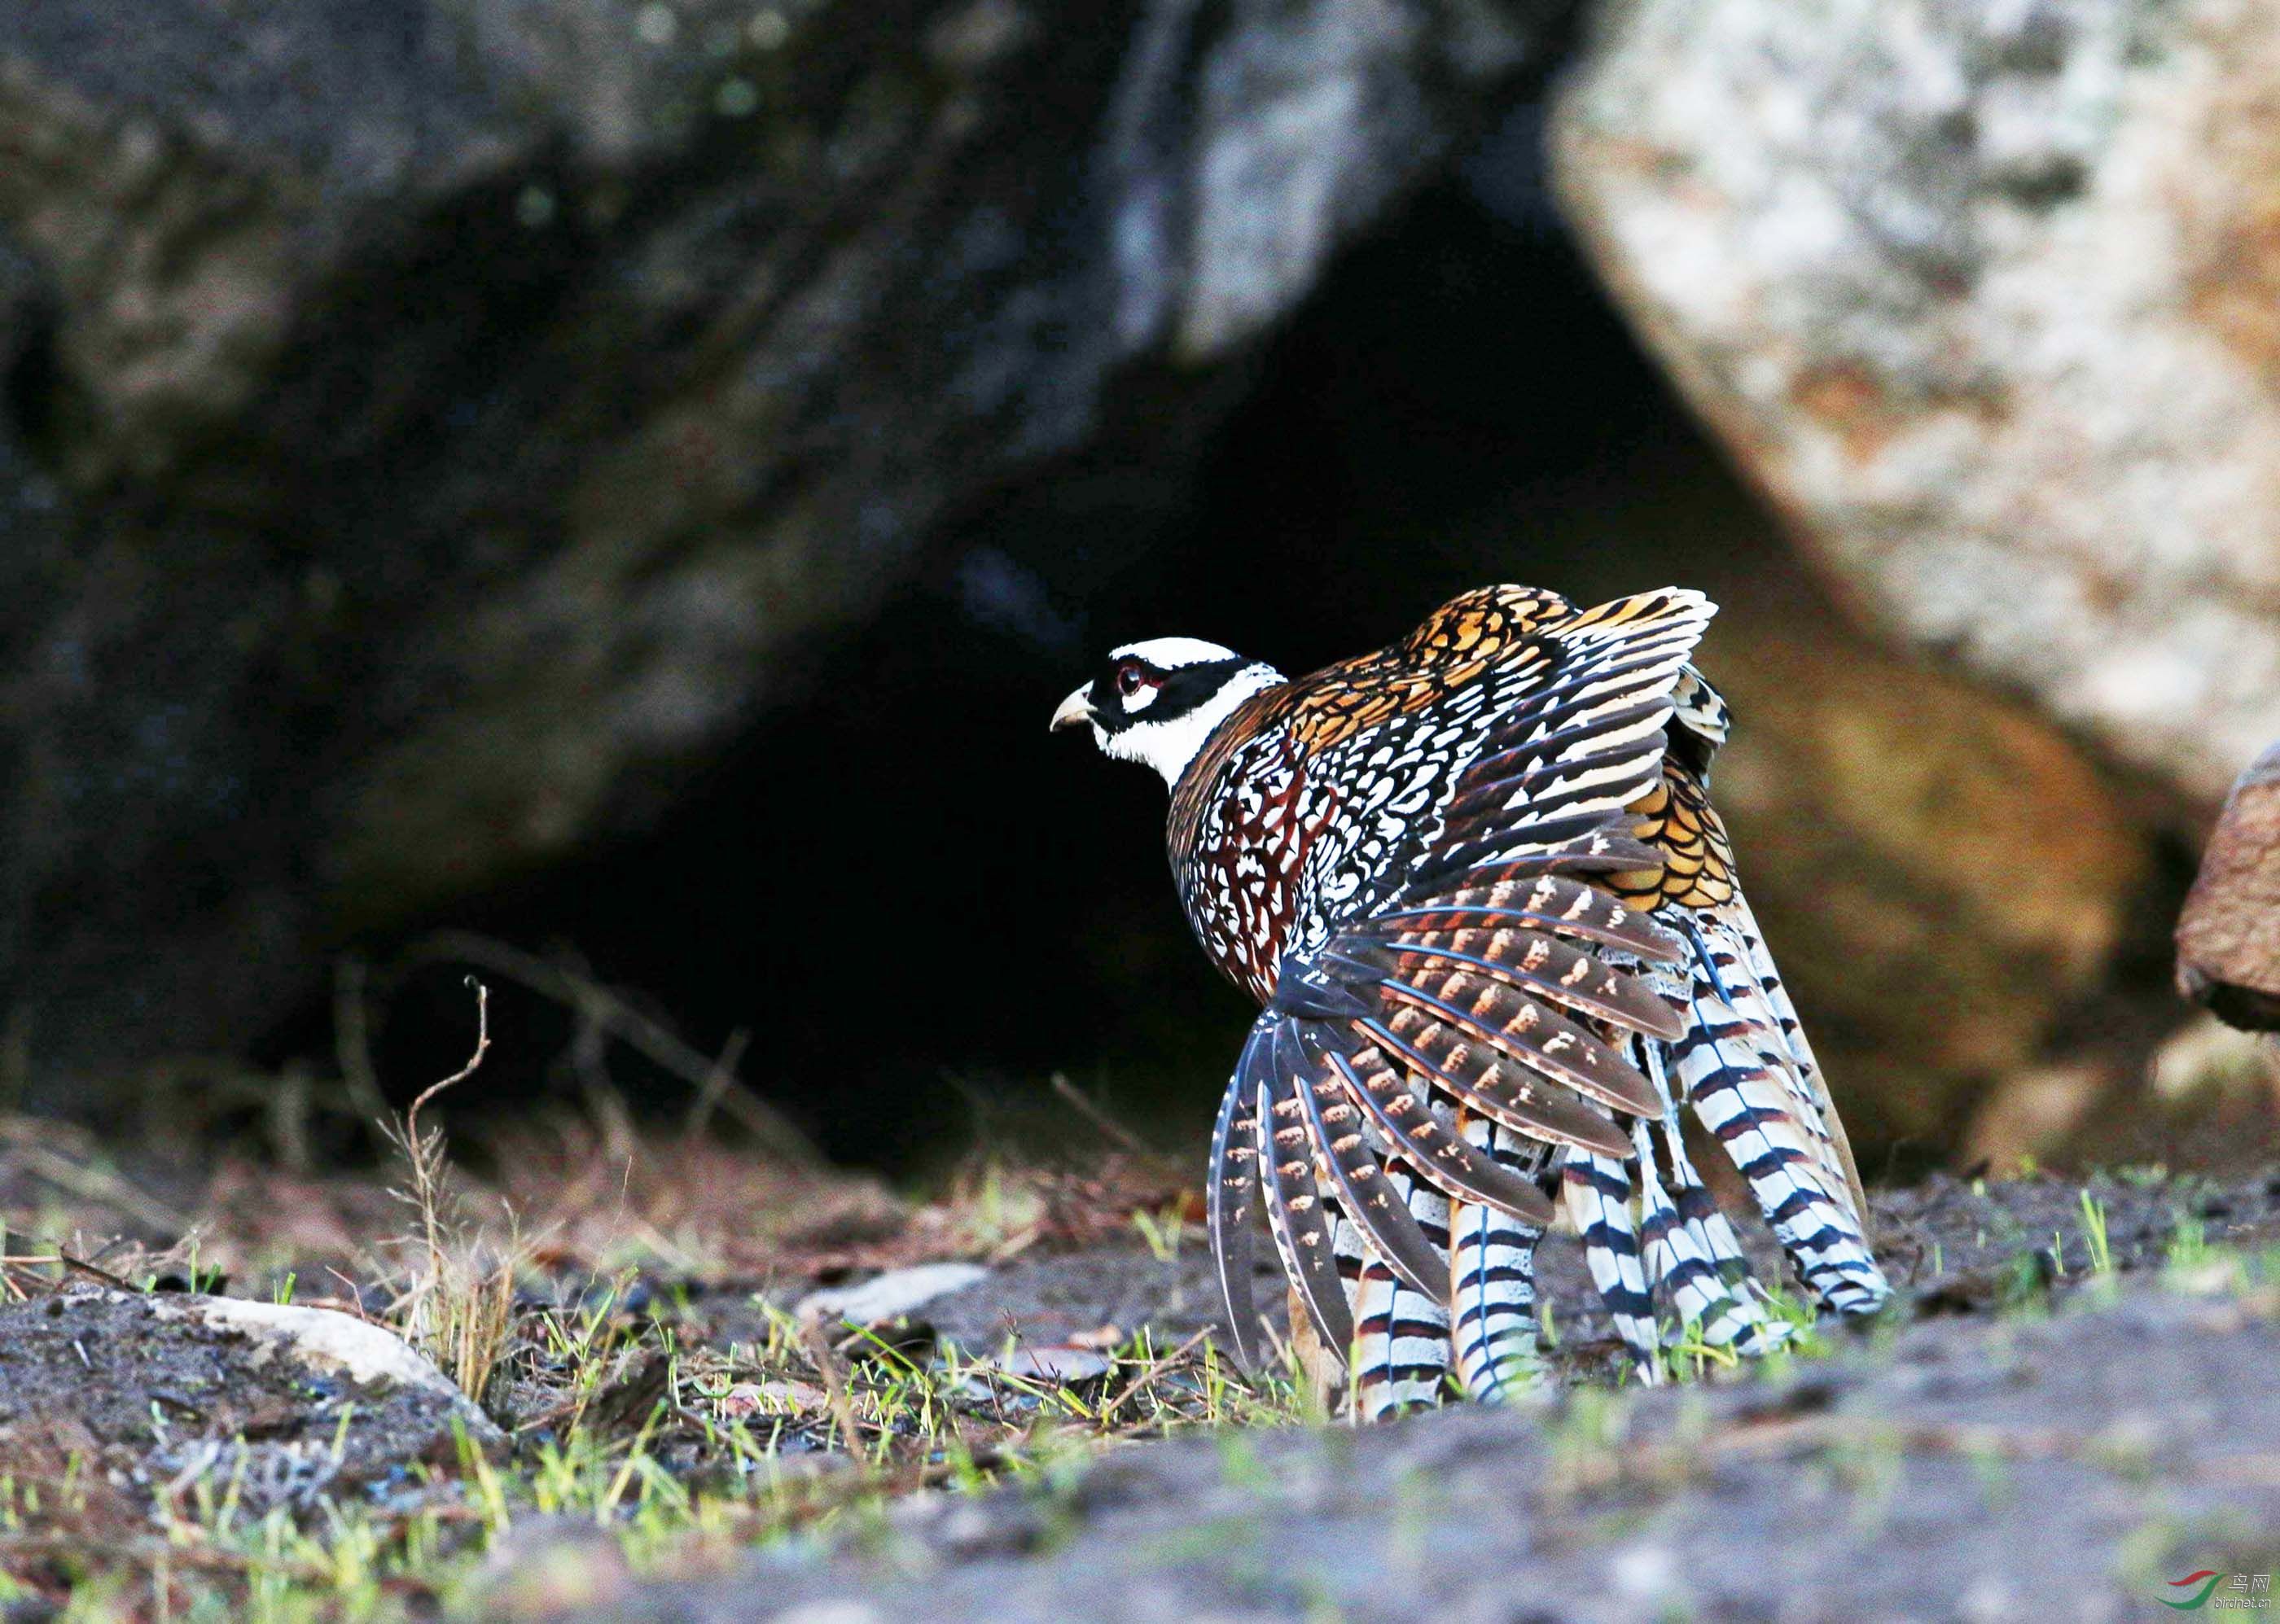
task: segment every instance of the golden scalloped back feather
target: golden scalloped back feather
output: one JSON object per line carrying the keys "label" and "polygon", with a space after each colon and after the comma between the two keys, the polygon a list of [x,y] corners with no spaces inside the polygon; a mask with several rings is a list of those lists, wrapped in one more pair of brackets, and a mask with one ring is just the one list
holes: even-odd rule
{"label": "golden scalloped back feather", "polygon": [[1637,840],[1666,855],[1662,869],[1629,872],[1608,876],[1608,884],[1633,910],[1648,911],[1667,903],[1698,909],[1729,902],[1736,893],[1735,866],[1730,844],[1721,818],[1708,802],[1706,792],[1695,775],[1672,764],[1656,788],[1626,809],[1638,817],[1632,832]]}
{"label": "golden scalloped back feather", "polygon": [[1575,605],[1557,594],[1506,584],[1476,589],[1444,604],[1406,637],[1384,649],[1333,666],[1310,682],[1310,690],[1290,720],[1290,735],[1307,751],[1329,748],[1378,723],[1420,710],[1480,680],[1495,666],[1549,663],[1549,651],[1526,648],[1530,640],[1578,621]]}

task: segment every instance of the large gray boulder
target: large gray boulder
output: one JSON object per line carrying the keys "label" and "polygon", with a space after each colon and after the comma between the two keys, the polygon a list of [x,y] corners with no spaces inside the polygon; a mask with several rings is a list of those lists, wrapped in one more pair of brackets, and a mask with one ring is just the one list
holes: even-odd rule
{"label": "large gray boulder", "polygon": [[0,988],[40,1076],[88,1075],[173,1051],[239,1048],[323,975],[330,950],[643,824],[757,710],[791,691],[814,640],[865,615],[952,515],[1053,458],[1095,453],[1176,471],[1233,395],[1242,357],[1352,238],[1509,99],[1560,0],[1246,0],[1215,9],[1170,0],[1100,8],[1010,0],[917,0],[855,8],[812,0],[150,0],[126,24],[114,0],[9,0],[0,7]]}
{"label": "large gray boulder", "polygon": [[1693,404],[1860,610],[2043,708],[2190,807],[2212,807],[2280,714],[2280,220],[2273,181],[2280,145],[2280,6],[2268,0],[1941,0],[1899,5],[1881,0],[1611,0],[1594,12],[1595,41],[1555,115],[1556,172],[1572,217],[1614,293]]}

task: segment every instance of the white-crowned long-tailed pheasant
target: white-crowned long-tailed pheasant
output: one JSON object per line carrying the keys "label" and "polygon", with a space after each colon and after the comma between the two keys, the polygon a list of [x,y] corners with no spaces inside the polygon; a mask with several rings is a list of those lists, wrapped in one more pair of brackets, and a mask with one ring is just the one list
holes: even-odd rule
{"label": "white-crowned long-tailed pheasant", "polygon": [[1714,606],[1689,589],[1650,591],[1583,611],[1553,593],[1503,585],[1460,596],[1395,644],[1295,681],[1213,643],[1170,637],[1121,647],[1054,715],[1053,727],[1088,727],[1106,754],[1153,766],[1172,788],[1167,846],[1183,912],[1213,962],[1262,1004],[1219,1111],[1208,1183],[1212,1239],[1239,1352],[1255,1358],[1249,1211],[1261,1205],[1282,1264],[1325,1344],[1350,1357],[1355,1410],[1367,1419],[1437,1397],[1450,1381],[1475,1397],[1505,1395],[1540,1381],[1533,1252],[1564,1201],[1620,1335],[1652,1378],[1667,1316],[1709,1345],[1755,1352],[1779,1335],[1731,1229],[1683,1148],[1680,1111],[1690,1109],[1733,1159],[1799,1276],[1824,1309],[1868,1313],[1890,1293],[1864,1240],[1865,1205],[1841,1122],[1736,878],[1729,842],[1706,795],[1711,758],[1727,733],[1725,704],[1689,660]]}

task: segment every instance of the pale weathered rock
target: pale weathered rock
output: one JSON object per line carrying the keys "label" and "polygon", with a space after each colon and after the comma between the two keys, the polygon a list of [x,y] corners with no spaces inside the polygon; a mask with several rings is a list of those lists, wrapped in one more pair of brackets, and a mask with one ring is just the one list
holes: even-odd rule
{"label": "pale weathered rock", "polygon": [[2275,744],[2242,773],[2209,840],[2198,879],[2177,926],[2178,979],[2181,990],[2232,1025],[2256,1029],[2280,1028],[2280,744]]}
{"label": "pale weathered rock", "polygon": [[[1175,0],[1096,8],[1013,0],[920,0],[859,8],[816,0],[150,0],[122,28],[114,0],[0,6],[0,1013],[38,1079],[110,1074],[163,1053],[243,1048],[323,980],[331,949],[646,825],[764,704],[797,689],[815,640],[868,613],[948,515],[1059,455],[1097,452],[1140,479],[1184,469],[1243,381],[1227,364],[1310,289],[1327,258],[1497,111],[1561,0],[1319,0],[1202,9]],[[1136,379],[1152,404],[1137,429],[1118,397]]]}
{"label": "pale weathered rock", "polygon": [[936,1299],[970,1288],[986,1278],[990,1271],[980,1266],[959,1261],[920,1265],[887,1272],[854,1286],[821,1289],[801,1299],[794,1310],[796,1315],[867,1327],[887,1323],[915,1311]]}
{"label": "pale weathered rock", "polygon": [[394,1333],[376,1324],[335,1310],[194,1294],[136,1298],[159,1324],[188,1322],[242,1335],[252,1345],[251,1360],[258,1367],[277,1358],[295,1362],[319,1374],[342,1376],[360,1385],[381,1384],[422,1390],[436,1398],[451,1414],[479,1437],[497,1439],[497,1429],[435,1365]]}
{"label": "pale weathered rock", "polygon": [[2280,706],[2280,6],[2272,0],[2072,0],[1770,3],[1767,0],[1612,0],[1556,116],[1556,169],[1572,217],[1619,298],[1698,410],[1860,608],[2091,735],[2104,750],[2208,804],[2270,734]]}

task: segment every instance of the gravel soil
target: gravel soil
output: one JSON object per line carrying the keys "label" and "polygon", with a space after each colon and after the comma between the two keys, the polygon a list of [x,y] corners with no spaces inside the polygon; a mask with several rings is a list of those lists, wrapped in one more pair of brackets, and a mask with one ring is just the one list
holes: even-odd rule
{"label": "gravel soil", "polygon": [[[2158,1178],[2092,1181],[2112,1273],[2096,1273],[2082,1185],[2052,1179],[1982,1185],[1943,1177],[1877,1198],[1880,1247],[1906,1299],[1882,1325],[1840,1337],[1834,1356],[1686,1386],[1620,1390],[1589,1382],[1531,1410],[1453,1409],[1362,1432],[1288,1428],[1128,1445],[1075,1472],[981,1496],[920,1495],[863,1538],[773,1551],[723,1576],[617,1587],[607,1609],[562,1615],[693,1624],[743,1620],[1320,1619],[1452,1620],[1876,1620],[2151,1618],[2183,1574],[2280,1573],[2280,1287],[2237,1260],[2280,1243],[2280,1177],[2226,1181]],[[1198,1259],[1106,1250],[1022,1262],[929,1307],[937,1332],[974,1343],[1142,1320],[1175,1335],[1208,1320],[1212,1297]],[[1570,1244],[1548,1244],[1545,1271],[1571,1371],[1606,1366],[1599,1327]],[[2234,1262],[2194,1267],[2197,1244],[2221,1247]]]}

